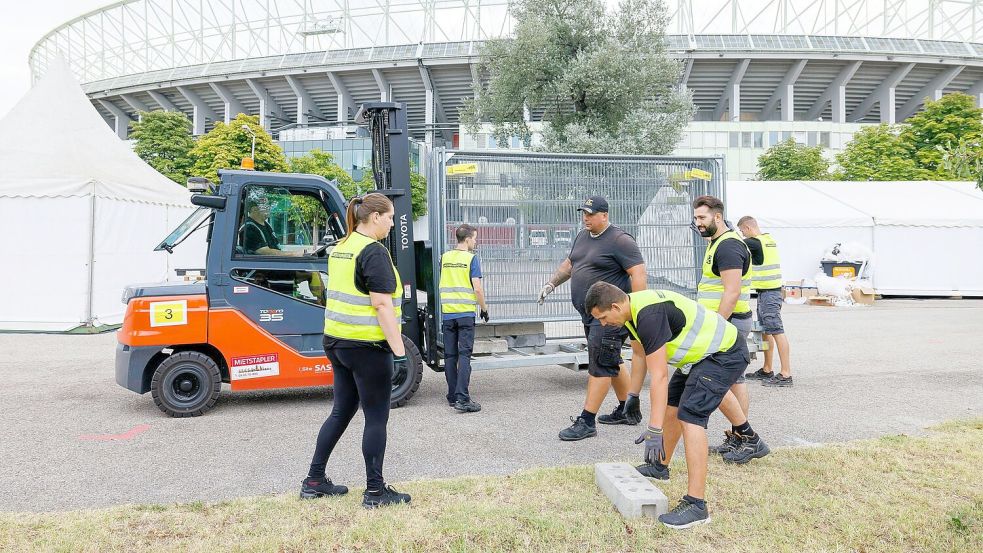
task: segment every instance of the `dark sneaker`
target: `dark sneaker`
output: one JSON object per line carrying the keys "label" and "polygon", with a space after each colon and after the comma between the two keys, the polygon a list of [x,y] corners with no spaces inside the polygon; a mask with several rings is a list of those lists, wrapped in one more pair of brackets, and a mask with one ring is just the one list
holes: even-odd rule
{"label": "dark sneaker", "polygon": [[644,476],[649,478],[653,478],[657,480],[668,481],[670,478],[670,470],[668,466],[662,465],[655,465],[646,463],[635,467],[638,472]]}
{"label": "dark sneaker", "polygon": [[603,424],[612,425],[629,424],[628,420],[622,408],[620,407],[615,407],[611,414],[607,415],[601,415],[597,417],[597,422]]}
{"label": "dark sneaker", "polygon": [[793,387],[793,376],[785,377],[779,374],[769,379],[762,380],[762,385],[768,387]]}
{"label": "dark sneaker", "polygon": [[481,405],[471,400],[463,401],[459,400],[453,405],[454,409],[460,412],[464,412],[468,413],[477,412],[481,410]]}
{"label": "dark sneaker", "polygon": [[340,485],[334,485],[330,479],[326,478],[304,478],[300,492],[300,499],[312,499],[326,496],[343,495],[348,493],[348,487]]}
{"label": "dark sneaker", "polygon": [[738,435],[739,443],[737,447],[732,451],[723,454],[723,460],[729,463],[744,464],[754,459],[763,457],[770,453],[770,449],[760,437],[756,436],[749,437]]}
{"label": "dark sneaker", "polygon": [[686,529],[697,525],[709,523],[711,521],[707,508],[702,508],[684,498],[669,512],[659,516],[659,521],[669,528],[678,529]]}
{"label": "dark sneaker", "polygon": [[640,409],[640,402],[638,397],[629,395],[626,401],[624,411],[627,420],[626,424],[632,425],[636,425],[640,423],[642,419],[642,415]]}
{"label": "dark sneaker", "polygon": [[374,491],[366,490],[363,494],[363,500],[362,505],[366,508],[375,508],[390,505],[404,503],[410,503],[411,499],[410,495],[396,491],[393,487],[387,485],[382,490]]}
{"label": "dark sneaker", "polygon": [[734,432],[727,430],[725,433],[725,439],[720,445],[714,446],[709,446],[708,450],[710,454],[725,454],[734,450],[740,445],[740,437]]}
{"label": "dark sneaker", "polygon": [[763,368],[753,372],[749,372],[745,374],[745,378],[749,380],[765,380],[770,379],[774,377],[774,371],[764,371]]}
{"label": "dark sneaker", "polygon": [[576,441],[597,435],[596,426],[589,426],[583,417],[569,417],[575,423],[559,433],[559,438],[564,441]]}

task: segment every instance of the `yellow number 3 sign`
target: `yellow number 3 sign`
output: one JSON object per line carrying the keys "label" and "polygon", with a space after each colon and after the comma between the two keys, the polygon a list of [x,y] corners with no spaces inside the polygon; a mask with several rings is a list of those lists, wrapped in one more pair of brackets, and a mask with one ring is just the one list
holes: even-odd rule
{"label": "yellow number 3 sign", "polygon": [[187,300],[177,300],[179,301],[155,302],[150,303],[150,327],[187,325]]}

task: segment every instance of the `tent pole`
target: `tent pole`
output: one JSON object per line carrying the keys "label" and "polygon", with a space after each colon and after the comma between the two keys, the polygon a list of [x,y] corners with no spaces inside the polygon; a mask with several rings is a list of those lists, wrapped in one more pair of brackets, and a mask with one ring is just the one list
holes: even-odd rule
{"label": "tent pole", "polygon": [[92,326],[94,317],[93,316],[94,270],[95,225],[96,197],[93,189],[90,199],[90,222],[88,252],[88,276],[86,302],[86,308],[84,326]]}

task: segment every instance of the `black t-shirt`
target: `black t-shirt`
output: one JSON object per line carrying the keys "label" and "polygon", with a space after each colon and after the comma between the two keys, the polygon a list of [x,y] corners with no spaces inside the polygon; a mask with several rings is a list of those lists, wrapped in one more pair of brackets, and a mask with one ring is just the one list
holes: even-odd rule
{"label": "black t-shirt", "polygon": [[758,238],[752,237],[744,240],[750,252],[752,265],[762,265],[764,262],[764,256],[762,244]]}
{"label": "black t-shirt", "polygon": [[585,310],[585,300],[587,291],[594,283],[602,281],[615,285],[627,293],[631,291],[630,278],[626,271],[632,267],[644,263],[641,253],[632,236],[611,224],[601,235],[595,238],[585,229],[576,236],[568,257],[572,263],[571,284],[572,304],[582,316],[584,324],[589,324],[592,318]]}
{"label": "black t-shirt", "polygon": [[677,337],[685,326],[685,316],[682,311],[671,302],[663,302],[647,306],[638,313],[636,331],[646,355],[654,353],[664,345]]}
{"label": "black t-shirt", "polygon": [[274,231],[266,220],[261,224],[250,218],[248,218],[241,228],[242,235],[240,241],[246,254],[253,255],[257,255],[257,250],[266,247],[278,250],[280,249],[280,245]]}
{"label": "black t-shirt", "polygon": [[[728,239],[720,243],[715,252],[713,262],[711,269],[714,275],[720,276],[721,270],[740,269],[742,274],[748,271],[751,261],[751,256],[747,246],[742,240]],[[745,313],[733,313],[732,318],[744,319],[752,316],[751,312]],[[714,242],[721,239],[718,237]]]}
{"label": "black t-shirt", "polygon": [[[355,279],[355,287],[361,292],[367,294],[371,292],[391,294],[396,291],[397,284],[396,277],[388,252],[383,244],[376,242],[366,246],[356,258]],[[386,341],[374,342],[368,342],[342,339],[326,336],[324,347],[342,348],[365,347],[369,345],[373,347],[380,347],[386,350],[390,349]],[[329,281],[332,276],[328,274]]]}

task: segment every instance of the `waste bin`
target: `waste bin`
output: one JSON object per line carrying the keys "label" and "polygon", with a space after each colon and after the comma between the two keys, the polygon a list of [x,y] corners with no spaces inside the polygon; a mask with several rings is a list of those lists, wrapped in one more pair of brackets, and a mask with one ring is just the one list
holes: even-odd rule
{"label": "waste bin", "polygon": [[824,273],[828,276],[833,277],[844,276],[848,278],[853,278],[857,276],[863,264],[862,263],[835,261],[822,261],[821,263]]}

